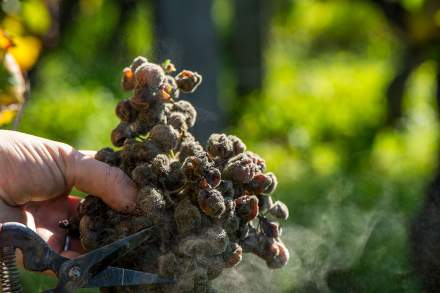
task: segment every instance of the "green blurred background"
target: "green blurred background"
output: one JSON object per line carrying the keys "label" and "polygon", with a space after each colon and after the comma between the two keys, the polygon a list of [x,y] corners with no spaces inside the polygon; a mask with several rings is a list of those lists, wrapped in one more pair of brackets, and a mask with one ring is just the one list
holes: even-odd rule
{"label": "green blurred background", "polygon": [[[223,131],[239,135],[250,148],[265,158],[268,166],[279,177],[279,187],[274,196],[288,204],[292,215],[284,226],[284,239],[291,252],[290,262],[285,269],[270,271],[251,255],[236,269],[226,272],[215,284],[220,291],[265,292],[419,292],[417,280],[409,263],[407,234],[411,219],[423,200],[425,189],[437,170],[439,149],[439,117],[440,3],[436,0],[235,0],[170,0],[120,1],[98,0],[62,1],[52,0],[2,0],[2,26],[16,41],[14,55],[30,80],[31,90],[17,130],[72,144],[79,149],[97,149],[111,145],[109,135],[117,121],[113,110],[118,100],[129,97],[120,88],[121,69],[139,54],[158,62],[170,57],[177,66],[200,72],[205,78],[198,95],[181,97],[195,103],[199,110],[199,125],[194,132],[203,141],[209,133]],[[38,275],[24,274],[27,292],[38,292],[52,281]]]}

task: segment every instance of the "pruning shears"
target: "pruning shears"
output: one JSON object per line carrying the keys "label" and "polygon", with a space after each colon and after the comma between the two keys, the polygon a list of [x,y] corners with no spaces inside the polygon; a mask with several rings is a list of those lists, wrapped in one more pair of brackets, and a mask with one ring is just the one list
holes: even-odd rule
{"label": "pruning shears", "polygon": [[151,232],[151,228],[147,228],[140,231],[127,237],[87,253],[75,259],[68,259],[53,251],[39,235],[29,228],[22,224],[13,222],[0,224],[0,249],[4,251],[4,248],[12,248],[13,254],[17,248],[22,251],[24,267],[28,270],[32,271],[41,272],[47,270],[53,271],[59,279],[56,288],[44,291],[43,293],[72,293],[79,288],[91,288],[153,284],[172,284],[174,280],[150,273],[109,266],[116,260],[139,246],[150,238]]}

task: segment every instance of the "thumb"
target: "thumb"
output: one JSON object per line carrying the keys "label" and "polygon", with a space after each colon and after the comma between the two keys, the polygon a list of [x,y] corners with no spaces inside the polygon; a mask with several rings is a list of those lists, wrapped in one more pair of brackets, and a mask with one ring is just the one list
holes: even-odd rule
{"label": "thumb", "polygon": [[123,171],[118,168],[110,166],[76,150],[71,153],[71,158],[68,164],[67,180],[72,183],[75,187],[84,192],[90,193],[95,196],[99,197],[111,207],[116,210],[127,212],[134,211],[137,192],[135,184]]}

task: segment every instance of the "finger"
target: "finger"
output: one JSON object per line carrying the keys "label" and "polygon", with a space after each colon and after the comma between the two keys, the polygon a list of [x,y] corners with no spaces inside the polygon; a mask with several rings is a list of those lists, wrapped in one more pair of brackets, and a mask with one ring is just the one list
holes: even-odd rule
{"label": "finger", "polygon": [[[69,203],[69,208],[68,215],[69,213],[69,218],[73,218],[78,216],[78,206],[80,203],[82,199],[76,196],[70,196],[68,197]],[[71,250],[75,251],[79,253],[85,253],[85,251],[82,246],[80,240],[77,238],[72,238],[70,243],[70,247],[69,250]]]}
{"label": "finger", "polygon": [[96,153],[96,151],[90,150],[79,150],[79,152],[87,156],[91,157],[95,157]]}
{"label": "finger", "polygon": [[78,212],[78,207],[82,199],[82,198],[73,195],[69,195],[67,198],[68,212],[67,210],[68,218],[71,218],[77,216]]}
{"label": "finger", "polygon": [[75,217],[77,214],[77,208],[81,200],[81,198],[74,196],[61,196],[48,200],[44,201],[40,201],[30,202],[23,207],[27,214],[27,226],[31,227],[32,221],[37,228],[42,227],[52,231],[60,234],[65,232],[65,230],[59,227],[59,221]]}
{"label": "finger", "polygon": [[81,200],[81,198],[74,196],[69,196],[67,197],[59,197],[49,200],[41,202],[30,202],[24,207],[27,217],[26,225],[36,232],[56,251],[60,251],[63,249],[65,238],[67,231],[61,228],[58,223],[62,220],[72,218],[77,215],[77,208]]}
{"label": "finger", "polygon": [[37,232],[40,237],[56,252],[60,253],[63,249],[65,237],[66,236],[58,233],[54,233],[51,231],[45,228],[37,228]]}
{"label": "finger", "polygon": [[31,229],[31,230],[36,231],[36,228],[35,219],[32,213],[29,211],[25,209],[24,210],[26,217],[25,225]]}
{"label": "finger", "polygon": [[122,170],[108,165],[83,154],[77,151],[72,152],[70,160],[68,162],[67,175],[67,179],[72,181],[74,186],[83,191],[99,197],[110,206],[117,210],[127,212],[134,210],[137,190],[134,183]]}

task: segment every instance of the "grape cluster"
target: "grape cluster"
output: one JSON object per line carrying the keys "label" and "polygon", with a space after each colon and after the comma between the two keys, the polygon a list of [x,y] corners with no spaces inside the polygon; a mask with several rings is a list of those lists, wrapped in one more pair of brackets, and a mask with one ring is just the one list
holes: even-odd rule
{"label": "grape cluster", "polygon": [[121,121],[111,134],[112,143],[120,149],[103,148],[96,155],[96,159],[120,168],[131,177],[138,187],[137,208],[135,214],[126,214],[113,210],[96,197],[89,195],[79,206],[80,221],[79,226],[81,243],[86,250],[91,250],[112,242],[147,227],[152,227],[152,237],[143,245],[120,260],[116,265],[155,273],[176,279],[176,284],[134,287],[115,288],[115,292],[213,292],[209,282],[218,276],[223,269],[233,267],[241,262],[243,253],[250,252],[262,257],[270,268],[280,268],[287,263],[289,256],[288,250],[282,242],[280,225],[274,219],[288,219],[288,208],[280,201],[273,202],[270,195],[277,187],[276,175],[266,171],[265,161],[255,153],[246,150],[245,144],[236,136],[223,134],[211,134],[205,148],[187,131],[195,124],[197,114],[191,103],[178,99],[180,93],[192,93],[203,80],[198,73],[184,70],[173,77],[174,65],[168,61],[161,65],[154,64],[142,57],[136,57],[130,66],[124,69],[122,84],[124,89],[133,91],[132,97],[119,103],[116,108],[116,114]]}

